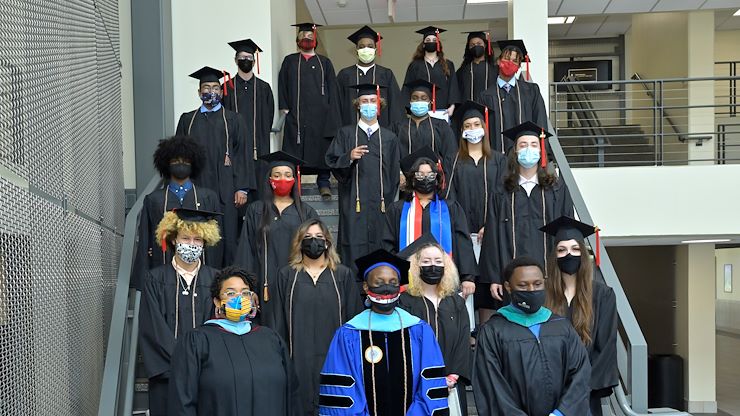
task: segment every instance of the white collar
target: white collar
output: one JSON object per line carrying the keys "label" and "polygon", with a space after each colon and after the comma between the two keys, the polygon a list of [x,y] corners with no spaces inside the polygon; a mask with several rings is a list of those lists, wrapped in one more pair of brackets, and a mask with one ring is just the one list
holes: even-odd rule
{"label": "white collar", "polygon": [[538,184],[538,176],[535,172],[535,175],[531,178],[526,178],[520,174],[519,177],[519,184],[529,183]]}
{"label": "white collar", "polygon": [[369,70],[375,66],[375,62],[371,65],[366,67],[361,66],[358,64],[356,64],[356,67],[362,71],[365,76]]}
{"label": "white collar", "polygon": [[375,124],[371,125],[367,124],[361,117],[358,122],[358,126],[363,132],[367,133],[368,129],[371,129],[371,133],[368,137],[375,133],[380,127],[378,122],[376,120]]}

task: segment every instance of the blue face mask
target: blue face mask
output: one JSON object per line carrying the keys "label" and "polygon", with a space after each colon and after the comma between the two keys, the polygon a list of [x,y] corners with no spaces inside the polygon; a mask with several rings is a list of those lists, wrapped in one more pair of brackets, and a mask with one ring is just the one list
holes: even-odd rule
{"label": "blue face mask", "polygon": [[429,102],[425,101],[411,101],[410,104],[410,109],[412,113],[417,117],[422,117],[428,114],[429,108]]}
{"label": "blue face mask", "polygon": [[210,93],[205,93],[201,94],[201,99],[204,104],[209,104],[213,106],[215,106],[219,104],[221,98],[219,94],[218,93],[208,92]]}
{"label": "blue face mask", "polygon": [[528,169],[533,167],[539,162],[540,158],[540,150],[530,147],[526,147],[518,150],[517,155],[518,163],[523,167]]}
{"label": "blue face mask", "polygon": [[376,118],[378,109],[376,104],[372,103],[365,103],[360,105],[360,113],[363,119],[368,120],[372,120]]}

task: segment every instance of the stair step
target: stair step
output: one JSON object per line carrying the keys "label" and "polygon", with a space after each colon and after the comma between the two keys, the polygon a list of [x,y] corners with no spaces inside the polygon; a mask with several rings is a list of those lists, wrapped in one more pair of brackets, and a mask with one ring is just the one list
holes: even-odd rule
{"label": "stair step", "polygon": [[334,193],[333,193],[330,200],[324,200],[322,196],[318,194],[305,195],[301,195],[301,201],[304,202],[338,202],[338,195]]}
{"label": "stair step", "polygon": [[337,208],[332,208],[328,209],[320,209],[316,210],[319,216],[323,218],[323,217],[338,216],[339,214],[339,209]]}

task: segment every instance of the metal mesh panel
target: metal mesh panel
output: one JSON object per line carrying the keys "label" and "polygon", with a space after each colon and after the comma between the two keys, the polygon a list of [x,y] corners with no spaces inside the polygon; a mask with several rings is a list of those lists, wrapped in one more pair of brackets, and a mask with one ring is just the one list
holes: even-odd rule
{"label": "metal mesh panel", "polygon": [[122,237],[125,204],[122,180],[121,96],[117,0],[0,0],[0,187],[0,416],[24,414],[53,415],[91,415],[96,413]]}

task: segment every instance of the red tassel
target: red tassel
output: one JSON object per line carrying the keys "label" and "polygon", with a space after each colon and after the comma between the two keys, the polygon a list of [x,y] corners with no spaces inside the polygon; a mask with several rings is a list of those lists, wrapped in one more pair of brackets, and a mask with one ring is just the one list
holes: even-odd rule
{"label": "red tassel", "polygon": [[296,165],[296,169],[298,186],[298,195],[299,199],[302,193],[301,186],[301,179],[300,166],[298,165]]}
{"label": "red tassel", "polygon": [[530,63],[529,56],[527,55],[525,55],[526,68],[526,72],[527,76],[526,77],[527,81],[531,81],[530,67]]}
{"label": "red tassel", "polygon": [[313,48],[316,48],[317,44],[317,38],[316,27],[315,23],[312,27],[313,35]]}
{"label": "red tassel", "polygon": [[597,225],[595,228],[596,240],[595,257],[595,261],[596,265],[598,268],[600,265],[600,229]]}
{"label": "red tassel", "polygon": [[439,34],[439,29],[435,30],[436,44],[436,48],[437,52],[440,52],[441,50],[441,44]]}
{"label": "red tassel", "polygon": [[433,84],[432,94],[433,92],[432,101],[432,111],[435,112],[436,112],[436,84]]}
{"label": "red tassel", "polygon": [[224,83],[223,94],[224,96],[228,96],[228,88],[229,84],[228,84],[226,72],[223,69],[222,72],[222,76]]}
{"label": "red tassel", "polygon": [[487,44],[487,53],[490,57],[492,54],[492,50],[491,43],[490,32],[486,32]]}
{"label": "red tassel", "polygon": [[260,74],[260,65],[259,56],[259,52],[257,49],[255,52],[255,56],[257,68],[257,74]]}
{"label": "red tassel", "polygon": [[230,88],[234,89],[235,88],[234,84],[233,77],[231,77],[230,73],[227,72],[228,77],[228,81]]}
{"label": "red tassel", "polygon": [[163,238],[161,241],[162,254],[166,253],[167,248],[166,244],[166,240]]}
{"label": "red tassel", "polygon": [[376,32],[377,38],[377,55],[380,56],[382,55],[382,41],[381,34],[378,32]]}
{"label": "red tassel", "polygon": [[381,107],[381,103],[380,86],[378,85],[376,85],[376,103],[378,116],[380,115]]}
{"label": "red tassel", "polygon": [[547,156],[545,144],[545,137],[544,129],[541,129],[540,140],[541,160],[540,159],[541,165],[543,169],[547,167]]}
{"label": "red tassel", "polygon": [[440,160],[438,158],[437,166],[440,176],[441,174],[442,180],[441,186],[442,190],[446,189],[446,179],[442,164]]}
{"label": "red tassel", "polygon": [[488,107],[483,107],[485,108],[484,112],[485,116],[485,120],[486,132],[490,131],[489,130],[489,111]]}

